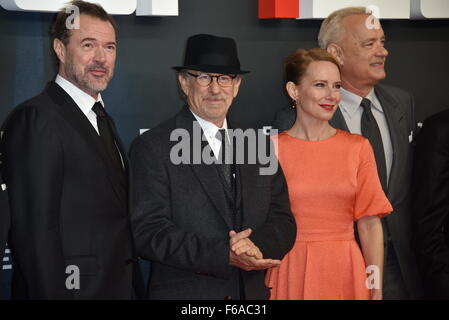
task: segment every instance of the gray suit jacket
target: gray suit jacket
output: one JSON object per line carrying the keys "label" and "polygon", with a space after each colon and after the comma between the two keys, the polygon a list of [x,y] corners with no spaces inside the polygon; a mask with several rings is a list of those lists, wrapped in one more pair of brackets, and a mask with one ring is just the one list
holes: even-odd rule
{"label": "gray suit jacket", "polygon": [[[232,229],[243,230],[250,227],[253,231],[250,238],[260,249],[266,258],[281,259],[293,246],[296,236],[296,225],[290,210],[287,187],[281,168],[274,175],[259,175],[259,164],[236,164],[236,183],[237,187],[235,207],[230,210],[227,199],[216,164],[174,164],[170,158],[171,150],[179,141],[170,141],[170,135],[176,129],[185,129],[192,138],[193,123],[197,121],[186,106],[178,115],[135,139],[131,147],[132,197],[132,223],[138,254],[145,259],[152,261],[150,282],[148,291],[150,299],[252,299],[268,299],[269,291],[264,284],[264,271],[242,271],[229,265],[229,231]],[[241,288],[245,293],[241,296]],[[237,218],[238,222],[232,221]]]}
{"label": "gray suit jacket", "polygon": [[[394,209],[393,213],[385,218],[388,226],[401,269],[403,278],[411,298],[420,298],[422,294],[420,278],[415,255],[412,249],[411,236],[411,176],[413,161],[412,137],[416,130],[416,124],[414,116],[414,101],[411,94],[401,89],[385,85],[379,85],[375,87],[375,92],[382,106],[389,128],[394,156],[388,184],[387,196]],[[289,129],[294,124],[296,117],[296,110],[290,107],[278,111],[272,127],[281,131]],[[336,128],[349,131],[339,107],[329,123]]]}

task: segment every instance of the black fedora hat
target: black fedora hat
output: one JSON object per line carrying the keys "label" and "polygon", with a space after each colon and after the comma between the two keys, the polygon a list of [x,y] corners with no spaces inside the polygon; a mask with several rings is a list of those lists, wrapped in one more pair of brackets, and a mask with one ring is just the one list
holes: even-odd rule
{"label": "black fedora hat", "polygon": [[178,66],[172,67],[177,71],[186,69],[206,72],[226,74],[242,74],[250,72],[241,70],[240,69],[240,64],[237,53],[237,48],[236,43],[233,39],[204,34],[198,34],[188,38],[183,66]]}

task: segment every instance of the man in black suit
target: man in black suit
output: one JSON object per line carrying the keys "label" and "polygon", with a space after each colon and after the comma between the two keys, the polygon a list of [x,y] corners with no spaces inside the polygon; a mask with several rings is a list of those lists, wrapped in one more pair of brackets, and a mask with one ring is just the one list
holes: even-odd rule
{"label": "man in black suit", "polygon": [[[10,222],[8,197],[6,190],[6,184],[4,184],[1,174],[0,174],[0,259],[2,259],[4,254],[6,245]],[[0,262],[0,287],[2,282],[2,268],[3,262]],[[1,173],[1,159],[0,161],[0,173]]]}
{"label": "man in black suit", "polygon": [[[341,102],[330,123],[337,128],[354,133],[362,134],[370,140],[375,153],[379,176],[385,192],[395,212],[383,219],[385,261],[384,266],[383,299],[416,299],[422,296],[421,282],[414,253],[411,244],[411,197],[410,193],[412,160],[412,151],[411,144],[415,130],[414,101],[411,94],[400,89],[377,84],[386,77],[384,65],[388,52],[384,47],[385,37],[380,22],[363,7],[350,7],[333,12],[323,21],[318,38],[319,45],[333,55],[341,63],[342,95]],[[273,126],[281,130],[289,129],[295,121],[296,113],[294,108],[289,107],[278,112]]]}
{"label": "man in black suit", "polygon": [[434,299],[449,299],[449,109],[427,118],[418,136],[415,152],[413,192],[414,226],[414,242],[420,268],[422,273],[427,297]]}
{"label": "man in black suit", "polygon": [[136,296],[139,286],[128,213],[127,180],[128,164],[125,151],[116,132],[112,119],[105,113],[100,92],[106,88],[113,75],[116,56],[116,24],[100,6],[81,1],[74,1],[70,4],[78,8],[80,15],[70,20],[64,8],[56,16],[52,27],[53,45],[59,64],[59,70],[55,81],[50,82],[42,93],[15,108],[4,123],[1,149],[4,159],[4,178],[7,185],[11,210],[11,228],[8,242],[12,252],[13,264],[12,297],[19,299],[130,299]]}
{"label": "man in black suit", "polygon": [[[295,240],[296,226],[290,210],[287,187],[281,168],[265,173],[258,157],[255,163],[235,159],[256,151],[238,147],[232,143],[235,132],[227,118],[227,112],[238,92],[244,71],[240,70],[235,40],[209,35],[196,35],[188,38],[184,66],[174,67],[178,72],[178,81],[188,104],[176,116],[137,138],[131,148],[132,196],[132,223],[138,255],[152,261],[151,277],[148,290],[150,299],[268,299],[270,290],[264,285],[264,270],[279,264],[281,259],[292,247]],[[270,140],[262,134],[257,142],[264,146]],[[209,162],[205,159],[218,161]]]}

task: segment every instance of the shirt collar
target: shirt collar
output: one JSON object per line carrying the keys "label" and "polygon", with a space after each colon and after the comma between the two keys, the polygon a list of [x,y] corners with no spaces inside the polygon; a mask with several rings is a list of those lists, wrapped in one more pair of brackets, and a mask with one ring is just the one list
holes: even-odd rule
{"label": "shirt collar", "polygon": [[[341,98],[340,107],[351,117],[359,110],[361,101],[364,98],[341,87]],[[379,104],[373,88],[367,95],[366,98],[370,100],[374,108],[382,113],[383,111]]]}
{"label": "shirt collar", "polygon": [[363,98],[343,88],[341,88],[341,98],[340,107],[351,117],[356,113],[358,109]]}
{"label": "shirt collar", "polygon": [[192,113],[200,125],[203,130],[205,135],[211,138],[216,138],[216,135],[219,129],[223,129],[223,128],[227,131],[228,127],[226,117],[224,120],[222,128],[220,128],[213,123],[203,119],[197,115],[189,108],[189,109]]}
{"label": "shirt collar", "polygon": [[383,110],[379,100],[378,99],[374,89],[374,87],[368,94],[366,97],[367,98],[371,101],[373,108],[377,110],[378,111],[383,113]]}
{"label": "shirt collar", "polygon": [[75,86],[75,85],[58,74],[55,81],[75,102],[81,110],[86,116],[91,110],[93,106],[96,102],[101,102],[104,108],[104,103],[102,99],[100,92],[96,101],[92,96],[91,96],[82,90]]}

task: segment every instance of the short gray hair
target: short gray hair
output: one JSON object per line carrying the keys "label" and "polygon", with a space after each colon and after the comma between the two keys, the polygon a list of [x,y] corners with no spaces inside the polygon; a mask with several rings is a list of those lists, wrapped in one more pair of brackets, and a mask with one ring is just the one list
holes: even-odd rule
{"label": "short gray hair", "polygon": [[361,14],[366,14],[368,15],[372,13],[368,8],[364,7],[348,7],[333,12],[322,22],[319,33],[318,38],[318,43],[321,48],[326,49],[330,43],[337,43],[344,38],[344,29],[342,26],[341,22],[343,18],[350,15]]}

